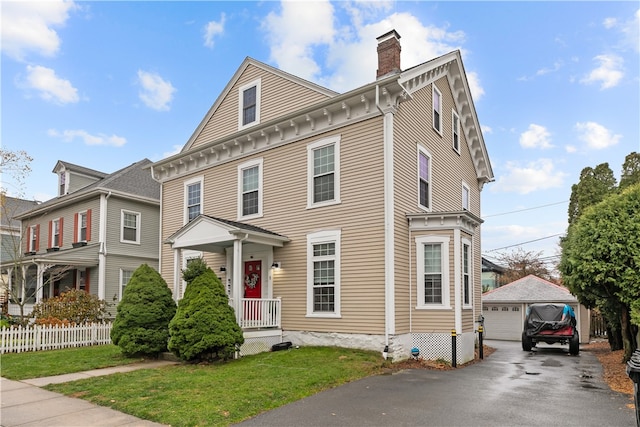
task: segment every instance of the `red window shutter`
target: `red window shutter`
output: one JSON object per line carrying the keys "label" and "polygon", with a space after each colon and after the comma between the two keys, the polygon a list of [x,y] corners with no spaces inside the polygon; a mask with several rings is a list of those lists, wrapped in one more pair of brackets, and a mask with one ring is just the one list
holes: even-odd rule
{"label": "red window shutter", "polygon": [[88,295],[90,292],[90,270],[91,269],[87,268],[85,270],[85,290]]}
{"label": "red window shutter", "polygon": [[49,221],[48,225],[49,229],[48,236],[48,244],[47,248],[51,248],[52,246],[52,237],[53,225],[53,221]]}
{"label": "red window shutter", "polygon": [[63,245],[63,227],[64,223],[63,222],[64,218],[60,217],[59,220],[59,246],[62,247]]}
{"label": "red window shutter", "polygon": [[40,224],[37,224],[36,227],[36,239],[35,252],[37,252],[39,251],[40,233]]}
{"label": "red window shutter", "polygon": [[74,216],[73,238],[73,243],[76,243],[78,240],[78,213],[75,213]]}
{"label": "red window shutter", "polygon": [[86,219],[87,223],[86,232],[86,240],[89,241],[91,240],[91,209],[88,209],[86,213]]}

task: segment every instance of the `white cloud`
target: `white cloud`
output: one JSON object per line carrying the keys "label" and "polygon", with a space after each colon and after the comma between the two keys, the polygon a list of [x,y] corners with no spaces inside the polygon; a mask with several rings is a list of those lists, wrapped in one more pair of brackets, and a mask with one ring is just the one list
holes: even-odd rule
{"label": "white cloud", "polygon": [[28,65],[26,69],[27,73],[27,78],[21,83],[30,89],[34,89],[39,92],[40,97],[45,100],[60,104],[75,103],[79,101],[79,97],[77,93],[77,89],[73,87],[69,80],[58,77],[53,69],[48,68],[41,66],[32,66]]}
{"label": "white cloud", "polygon": [[51,137],[59,138],[66,142],[71,142],[77,138],[81,140],[85,145],[94,146],[109,146],[120,147],[126,144],[126,138],[115,135],[109,136],[105,134],[101,134],[93,135],[84,130],[65,130],[60,132],[55,129],[49,129],[47,134]]}
{"label": "white cloud", "polygon": [[595,122],[580,122],[575,124],[575,129],[579,134],[578,138],[582,141],[586,143],[587,147],[590,149],[598,150],[608,148],[617,144],[622,137],[620,134],[615,134],[611,131],[603,126]]}
{"label": "white cloud", "polygon": [[573,145],[568,145],[566,146],[565,147],[565,151],[568,153],[573,153],[577,152],[577,147],[576,147]]}
{"label": "white cloud", "polygon": [[162,77],[155,73],[139,70],[137,74],[138,76],[138,83],[141,87],[139,94],[139,98],[150,108],[160,111],[167,111],[170,109],[169,105],[173,99],[173,95],[176,91],[176,90],[169,81],[164,80]]}
{"label": "white cloud", "polygon": [[476,101],[480,100],[483,96],[485,92],[480,82],[478,74],[475,72],[468,72],[467,77],[469,85],[473,100]]}
{"label": "white cloud", "polygon": [[489,126],[485,125],[481,125],[481,129],[483,134],[489,134],[493,133],[493,129]]}
{"label": "white cloud", "polygon": [[214,46],[214,37],[223,33],[226,19],[226,16],[223,12],[221,15],[220,21],[211,21],[206,24],[204,28],[204,44],[206,47],[213,48]]}
{"label": "white cloud", "polygon": [[614,28],[617,24],[617,20],[616,18],[608,17],[609,18],[605,18],[603,22],[603,26],[607,29],[609,29]]}
{"label": "white cloud", "polygon": [[506,174],[500,175],[495,184],[490,187],[491,190],[497,192],[515,192],[521,194],[527,194],[535,191],[561,187],[567,174],[560,171],[555,170],[555,165],[551,159],[543,158],[521,165],[517,162],[508,162],[505,164]]}
{"label": "white cloud", "polygon": [[60,48],[61,40],[54,27],[63,27],[69,17],[69,12],[77,6],[71,1],[2,1],[1,26],[2,51],[10,57],[17,60],[23,60],[27,53],[32,52],[48,57],[54,56]]}
{"label": "white cloud", "polygon": [[181,152],[183,148],[183,145],[174,145],[172,146],[173,150],[172,151],[168,151],[163,153],[162,155],[162,159],[170,157],[177,154]]}
{"label": "white cloud", "polygon": [[[269,13],[262,26],[271,49],[270,58],[279,68],[338,91],[348,90],[375,80],[377,67],[376,38],[394,28],[401,34],[401,68],[406,69],[461,47],[465,34],[460,31],[449,31],[446,25],[441,27],[425,26],[414,16],[408,13],[394,13],[384,17],[380,15],[391,10],[392,2],[337,2],[332,4],[327,1],[301,2],[283,1],[279,11]],[[471,90],[475,100],[481,99],[484,91],[476,74],[468,73]],[[343,26],[338,26],[334,6],[345,9],[350,22]]]}
{"label": "white cloud", "polygon": [[599,63],[599,66],[593,70],[585,77],[581,81],[582,83],[589,84],[600,82],[601,84],[601,89],[606,89],[614,87],[618,84],[624,75],[623,68],[623,60],[620,56],[613,54],[608,55],[598,55],[593,59]]}
{"label": "white cloud", "polygon": [[535,124],[530,124],[528,130],[521,134],[519,142],[523,148],[535,148],[546,149],[554,147],[550,144],[551,139],[551,135],[547,129],[543,126]]}

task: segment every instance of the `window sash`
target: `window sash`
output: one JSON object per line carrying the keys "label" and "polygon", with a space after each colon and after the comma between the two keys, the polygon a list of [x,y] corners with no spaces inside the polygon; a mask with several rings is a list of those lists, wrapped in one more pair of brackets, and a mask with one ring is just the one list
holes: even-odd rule
{"label": "window sash", "polygon": [[85,213],[80,213],[79,216],[79,241],[86,241],[87,239],[87,214]]}
{"label": "window sash", "polygon": [[443,300],[442,277],[442,243],[426,243],[423,245],[424,267],[424,304],[442,304]]}
{"label": "window sash", "polygon": [[52,246],[55,247],[59,247],[60,245],[60,224],[59,220],[53,220],[52,223],[52,227],[53,231],[52,232],[53,236],[52,241]]}
{"label": "window sash", "polygon": [[454,111],[453,116],[453,121],[452,125],[453,133],[453,147],[458,153],[460,149],[459,134],[459,117]]}
{"label": "window sash", "polygon": [[133,274],[133,271],[129,270],[121,270],[121,284],[120,282],[121,290],[121,299],[124,294],[125,289]]}
{"label": "window sash", "polygon": [[259,213],[259,166],[256,166],[242,170],[242,174],[242,215],[245,216]]}
{"label": "window sash", "polygon": [[36,226],[32,226],[31,228],[30,226],[30,241],[29,239],[30,244],[29,251],[34,252],[37,245],[37,228]]}
{"label": "window sash", "polygon": [[463,270],[462,272],[463,276],[463,304],[468,306],[471,302],[470,273],[470,246],[463,242],[462,264]]}
{"label": "window sash", "polygon": [[430,158],[423,153],[419,153],[419,204],[429,209],[430,205],[429,201],[430,199],[430,184],[429,180],[430,172]]}
{"label": "window sash", "polygon": [[[335,260],[330,259],[313,260],[313,312],[335,312]],[[314,245],[314,254],[318,251],[323,251],[315,247],[320,245]]]}
{"label": "window sash", "polygon": [[441,132],[441,95],[437,88],[436,88],[434,84],[433,93],[433,127],[439,132]]}
{"label": "window sash", "polygon": [[316,203],[328,201],[335,199],[335,145],[333,144],[327,146],[318,148],[313,150],[313,202]]}
{"label": "window sash", "polygon": [[468,210],[470,209],[470,189],[465,185],[463,185],[462,190],[462,208]]}
{"label": "window sash", "polygon": [[253,122],[256,120],[257,98],[256,94],[257,90],[256,85],[243,91],[243,101],[242,124],[246,125]]}
{"label": "window sash", "polygon": [[201,212],[201,182],[190,184],[187,185],[187,205],[188,221],[190,221],[197,217]]}

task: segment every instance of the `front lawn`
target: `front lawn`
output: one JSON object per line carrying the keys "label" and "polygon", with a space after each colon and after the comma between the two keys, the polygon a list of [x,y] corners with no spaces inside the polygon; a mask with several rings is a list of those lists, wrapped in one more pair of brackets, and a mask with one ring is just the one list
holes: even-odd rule
{"label": "front lawn", "polygon": [[377,352],[327,347],[307,347],[283,351],[264,353],[223,363],[205,364],[184,364],[155,369],[147,369],[47,386],[46,389],[77,397],[145,419],[174,426],[224,426],[236,423],[264,412],[335,386],[380,372],[385,363]]}
{"label": "front lawn", "polygon": [[70,348],[57,350],[17,353],[6,353],[1,356],[0,376],[9,379],[18,380],[58,375],[114,366],[124,365],[142,361],[142,358],[127,358],[122,355],[120,348],[114,345],[102,345],[98,346]]}

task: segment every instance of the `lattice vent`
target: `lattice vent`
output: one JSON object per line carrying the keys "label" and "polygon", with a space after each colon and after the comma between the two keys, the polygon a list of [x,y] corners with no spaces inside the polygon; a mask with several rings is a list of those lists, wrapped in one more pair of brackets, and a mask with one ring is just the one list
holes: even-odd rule
{"label": "lattice vent", "polygon": [[[452,360],[452,339],[449,334],[437,333],[422,333],[420,334],[412,334],[412,344],[420,350],[420,357],[426,360],[433,360],[442,359],[451,362]],[[462,336],[458,336],[456,342],[456,363],[462,363]]]}
{"label": "lattice vent", "polygon": [[281,336],[268,336],[266,337],[257,337],[245,338],[245,342],[243,344],[240,349],[240,356],[243,356],[257,354],[263,352],[267,352],[271,350],[272,345],[282,342]]}

